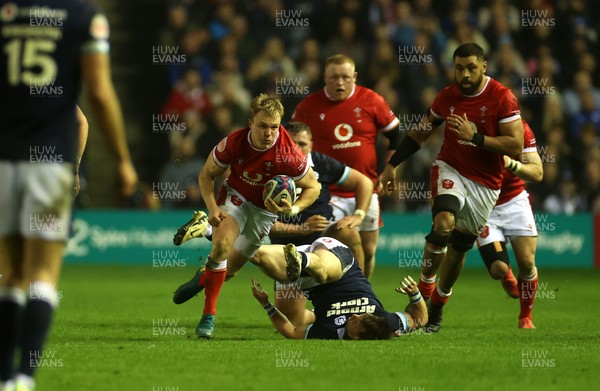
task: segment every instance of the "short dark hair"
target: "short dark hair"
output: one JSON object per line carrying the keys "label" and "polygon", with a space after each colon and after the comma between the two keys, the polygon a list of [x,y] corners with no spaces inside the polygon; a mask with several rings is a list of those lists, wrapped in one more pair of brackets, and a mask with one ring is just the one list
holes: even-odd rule
{"label": "short dark hair", "polygon": [[454,52],[453,57],[453,61],[458,57],[463,57],[476,56],[477,60],[485,61],[485,54],[483,48],[476,43],[466,43],[459,46]]}
{"label": "short dark hair", "polygon": [[366,314],[366,316],[362,319],[361,323],[362,329],[358,334],[359,340],[386,340],[391,339],[394,332],[391,327],[383,316],[381,316],[370,314]]}
{"label": "short dark hair", "polygon": [[298,122],[294,121],[295,122],[289,122],[285,127],[289,134],[298,134],[302,132],[307,132],[307,133],[312,141],[312,135],[311,128],[306,124],[302,122]]}

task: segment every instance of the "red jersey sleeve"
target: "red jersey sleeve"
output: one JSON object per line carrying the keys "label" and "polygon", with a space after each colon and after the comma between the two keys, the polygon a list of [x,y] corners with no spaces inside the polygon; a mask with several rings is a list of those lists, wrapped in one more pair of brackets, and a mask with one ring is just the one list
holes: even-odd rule
{"label": "red jersey sleeve", "polygon": [[375,110],[375,116],[374,120],[376,124],[378,130],[385,132],[391,130],[398,125],[399,121],[398,119],[385,100],[381,95],[375,93],[374,96],[373,103]]}
{"label": "red jersey sleeve", "polygon": [[429,112],[437,119],[444,119],[442,116],[442,111],[440,106],[443,98],[443,94],[446,90],[446,88],[444,88],[441,92],[437,94],[429,109]]}
{"label": "red jersey sleeve", "polygon": [[524,144],[523,153],[537,152],[537,146],[535,136],[531,128],[528,124],[527,122],[523,121],[524,131]]}
{"label": "red jersey sleeve", "polygon": [[213,159],[215,160],[216,164],[223,168],[227,168],[231,163],[233,156],[232,151],[235,150],[235,142],[228,142],[230,136],[227,136],[220,141],[212,150]]}
{"label": "red jersey sleeve", "polygon": [[520,107],[519,103],[517,99],[512,92],[507,88],[499,99],[498,118],[498,123],[508,123],[520,118],[521,118],[520,111]]}

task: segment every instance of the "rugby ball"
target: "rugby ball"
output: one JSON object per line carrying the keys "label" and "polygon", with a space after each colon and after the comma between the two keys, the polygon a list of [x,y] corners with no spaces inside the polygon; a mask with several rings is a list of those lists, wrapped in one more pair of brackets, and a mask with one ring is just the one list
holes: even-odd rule
{"label": "rugby ball", "polygon": [[277,205],[280,205],[281,200],[285,199],[292,204],[294,204],[296,197],[296,188],[295,181],[291,177],[284,175],[276,175],[265,184],[263,190],[263,203],[268,199],[272,199]]}

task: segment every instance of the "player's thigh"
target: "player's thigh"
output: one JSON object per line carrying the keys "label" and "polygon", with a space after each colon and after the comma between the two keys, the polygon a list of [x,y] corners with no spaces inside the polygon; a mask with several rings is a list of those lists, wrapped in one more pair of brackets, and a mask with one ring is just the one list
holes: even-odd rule
{"label": "player's thigh", "polygon": [[26,238],[24,242],[23,258],[24,262],[24,274],[26,282],[42,281],[54,284],[58,282],[61,267],[64,253],[65,242],[61,241],[50,241],[38,238]]}
{"label": "player's thigh", "polygon": [[459,213],[456,226],[460,231],[477,236],[480,234],[487,224],[488,219],[496,203],[499,194],[499,190],[494,190],[469,180],[465,180],[464,183],[468,197],[466,197],[464,206]]}
{"label": "player's thigh", "polygon": [[342,265],[340,260],[337,255],[336,255],[328,249],[322,247],[316,248],[310,256],[312,265],[314,262],[314,267],[320,270],[325,273],[328,279],[339,279],[342,274]]}
{"label": "player's thigh", "polygon": [[244,227],[241,227],[240,235],[236,239],[234,243],[234,249],[247,259],[251,259],[259,249],[263,243],[277,217],[276,215],[264,209],[259,208],[249,203],[245,203],[244,205],[248,210],[248,219]]}
{"label": "player's thigh", "polygon": [[[0,161],[0,183],[3,183],[0,187],[0,210],[2,214],[2,218],[0,218],[0,237],[12,237],[19,232],[19,215],[22,191],[21,190],[22,182],[20,177],[17,172],[17,163],[8,161]],[[7,246],[7,251],[11,251]]]}
{"label": "player's thigh", "polygon": [[22,186],[23,202],[19,213],[20,227],[20,232],[26,239],[40,239],[50,241],[67,241],[72,209],[72,189],[74,181],[73,168],[71,164],[54,163],[38,164],[30,164],[20,163],[18,167],[18,173],[23,182]]}
{"label": "player's thigh", "polygon": [[23,265],[23,240],[21,236],[17,234],[13,234],[0,237],[0,277],[0,286],[7,287],[17,287],[22,286],[24,274]]}

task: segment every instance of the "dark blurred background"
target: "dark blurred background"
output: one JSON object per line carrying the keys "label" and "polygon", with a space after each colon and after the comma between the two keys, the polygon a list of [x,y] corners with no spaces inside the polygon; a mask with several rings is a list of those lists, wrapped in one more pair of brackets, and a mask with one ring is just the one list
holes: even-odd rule
{"label": "dark blurred background", "polygon": [[[126,119],[128,138],[141,181],[139,192],[129,200],[117,198],[112,168],[103,140],[96,134],[93,117],[81,102],[91,122],[90,138],[82,167],[82,192],[77,202],[80,208],[128,207],[149,209],[198,208],[202,206],[195,178],[211,149],[223,137],[248,123],[250,98],[262,92],[279,95],[286,110],[284,125],[302,97],[323,87],[322,69],[325,58],[335,53],[346,53],[356,60],[359,84],[373,89],[385,98],[402,122],[407,123],[424,115],[436,92],[453,81],[452,53],[460,43],[475,41],[487,52],[488,74],[511,88],[521,103],[522,114],[534,130],[545,171],[543,182],[528,187],[535,211],[570,214],[586,211],[600,212],[600,72],[598,64],[598,35],[600,28],[600,2],[591,0],[531,1],[408,0],[204,1],[185,0],[124,2],[116,0],[97,0],[111,22],[111,48],[114,80]],[[428,183],[430,165],[441,144],[442,132],[438,132],[426,147],[404,164],[399,175],[401,183]],[[400,203],[397,196],[381,200],[385,211],[428,211],[427,200]],[[179,190],[182,197],[156,197],[156,190]],[[400,54],[415,54],[412,61],[404,61]]]}

